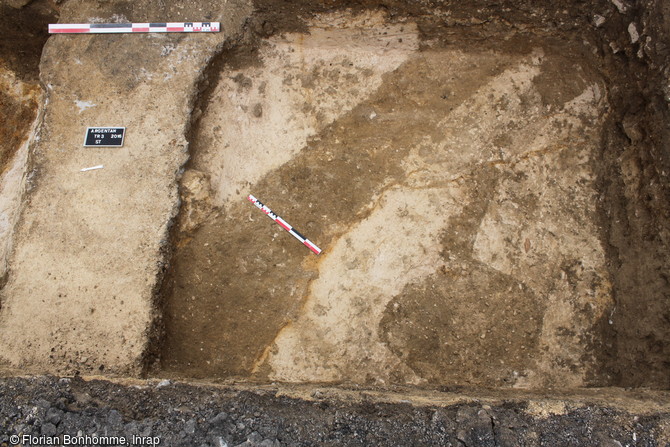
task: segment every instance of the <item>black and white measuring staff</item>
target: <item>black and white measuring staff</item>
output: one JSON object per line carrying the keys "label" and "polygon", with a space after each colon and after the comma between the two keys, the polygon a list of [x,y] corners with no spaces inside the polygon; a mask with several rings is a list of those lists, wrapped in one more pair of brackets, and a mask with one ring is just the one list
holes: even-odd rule
{"label": "black and white measuring staff", "polygon": [[285,221],[270,210],[267,206],[263,204],[256,198],[252,195],[248,195],[248,200],[252,202],[258,208],[266,214],[273,220],[316,254],[320,254],[322,250],[313,243],[307,239],[290,225]]}
{"label": "black and white measuring staff", "polygon": [[82,24],[49,24],[48,29],[50,33],[144,33],[195,32],[220,32],[220,22],[163,22],[161,23],[104,23]]}

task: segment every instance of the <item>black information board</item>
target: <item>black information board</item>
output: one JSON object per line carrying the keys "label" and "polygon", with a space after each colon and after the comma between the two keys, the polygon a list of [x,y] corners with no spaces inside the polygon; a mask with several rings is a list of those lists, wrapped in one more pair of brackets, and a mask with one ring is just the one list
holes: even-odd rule
{"label": "black information board", "polygon": [[87,147],[121,147],[123,144],[125,133],[125,127],[88,127],[86,133],[84,144]]}

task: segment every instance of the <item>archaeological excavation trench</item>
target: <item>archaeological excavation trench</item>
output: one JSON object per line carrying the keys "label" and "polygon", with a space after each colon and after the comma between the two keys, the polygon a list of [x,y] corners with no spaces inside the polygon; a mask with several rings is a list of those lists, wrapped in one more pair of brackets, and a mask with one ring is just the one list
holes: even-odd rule
{"label": "archaeological excavation trench", "polygon": [[[2,190],[6,272],[0,304],[0,359],[7,370],[260,383],[399,385],[435,389],[457,386],[543,390],[599,387],[670,388],[669,188],[667,49],[670,11],[661,2],[635,7],[619,2],[569,3],[548,7],[511,1],[497,7],[477,2],[429,7],[366,2],[316,6],[299,2],[280,8],[270,2],[210,2],[203,15],[223,22],[220,36],[52,36],[43,48],[29,50],[42,57],[31,73],[17,66],[16,48],[3,47],[3,87],[0,102],[25,104],[3,123],[3,166],[14,166],[15,186]],[[95,12],[116,21],[136,21],[152,13],[186,14],[179,7],[108,2]],[[121,149],[80,148],[85,126],[126,126],[129,134]],[[323,250],[316,256],[246,199],[251,193]],[[72,0],[52,6],[50,20],[72,21],[91,16],[86,2]],[[98,164],[105,168],[82,174],[78,169]]]}
{"label": "archaeological excavation trench", "polygon": [[[380,12],[322,14],[307,23],[307,33],[281,33],[250,48],[225,51],[200,104],[202,113],[192,130],[191,157],[181,183],[183,204],[175,234],[175,251],[165,291],[165,336],[161,352],[162,369],[167,376],[247,379],[255,381],[316,382],[541,388],[617,385],[633,380],[612,364],[612,358],[627,348],[616,336],[641,316],[622,314],[625,305],[615,302],[616,286],[605,211],[608,200],[604,165],[612,117],[611,86],[593,61],[595,46],[537,36],[495,36],[483,43],[466,38],[448,46],[439,30],[428,40],[411,19],[390,21]],[[325,250],[316,257],[244,199],[251,192]],[[667,349],[647,351],[645,363],[659,365],[659,376],[636,379],[647,385],[667,387]]]}
{"label": "archaeological excavation trench", "polygon": [[[182,234],[177,239],[172,290],[167,298],[165,368],[196,376],[248,376],[259,379],[298,382],[350,381],[375,384],[406,383],[504,385],[582,385],[589,380],[607,380],[607,371],[599,371],[600,320],[608,318],[614,303],[597,221],[595,171],[606,104],[605,85],[589,66],[560,55],[574,51],[531,43],[510,53],[484,48],[420,48],[415,23],[385,24],[381,16],[325,16],[307,34],[288,34],[268,41],[254,55],[258,62],[220,73],[195,131],[190,164],[183,180]],[[251,192],[325,249],[317,258],[243,199]]]}

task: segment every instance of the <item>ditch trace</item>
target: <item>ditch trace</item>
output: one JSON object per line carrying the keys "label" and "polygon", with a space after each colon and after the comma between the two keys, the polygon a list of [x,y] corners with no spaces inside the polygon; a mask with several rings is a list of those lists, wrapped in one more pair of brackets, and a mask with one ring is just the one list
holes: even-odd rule
{"label": "ditch trace", "polygon": [[[191,157],[182,180],[182,210],[174,233],[175,249],[171,272],[165,284],[165,334],[160,357],[167,376],[309,383],[360,383],[370,385],[464,385],[542,389],[613,385],[625,382],[614,358],[626,342],[615,335],[641,315],[625,315],[615,297],[619,278],[605,223],[609,198],[603,189],[615,99],[595,43],[580,38],[564,39],[538,32],[483,26],[480,34],[436,28],[428,18],[390,17],[386,12],[375,11],[316,13],[298,31],[282,33],[221,54],[198,106],[202,113],[191,132]],[[323,249],[321,256],[313,254],[244,199],[251,193]],[[645,353],[646,363],[667,371],[665,347]],[[646,385],[667,387],[667,376],[647,376]],[[658,328],[645,337],[656,337],[667,329]]]}
{"label": "ditch trace", "polygon": [[[0,445],[12,434],[144,432],[162,436],[165,445],[389,444],[494,445],[553,445],[561,438],[582,445],[665,445],[670,442],[670,75],[670,5],[662,0],[461,2],[214,0],[162,1],[89,0],[0,0],[0,372]],[[142,22],[152,19],[220,21],[222,32],[47,36],[47,23]],[[124,126],[127,133],[122,148],[82,148],[87,126]],[[250,193],[323,250],[316,255],[247,200]]]}

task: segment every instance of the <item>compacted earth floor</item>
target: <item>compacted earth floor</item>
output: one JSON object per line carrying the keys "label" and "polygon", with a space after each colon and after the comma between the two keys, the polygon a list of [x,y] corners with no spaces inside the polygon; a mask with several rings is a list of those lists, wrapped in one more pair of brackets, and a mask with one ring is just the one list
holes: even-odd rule
{"label": "compacted earth floor", "polygon": [[[295,382],[351,382],[375,384],[465,384],[506,387],[579,386],[609,382],[609,376],[599,363],[603,347],[602,324],[612,323],[613,298],[597,208],[596,169],[603,125],[608,109],[607,86],[591,63],[594,50],[588,43],[505,34],[484,42],[446,43],[439,34],[427,41],[411,20],[389,21],[383,13],[323,14],[312,19],[307,33],[286,33],[270,38],[252,50],[225,52],[221,70],[211,75],[191,146],[192,158],[182,181],[183,202],[172,272],[166,292],[166,338],[161,355],[165,373],[195,377],[238,377]],[[324,251],[316,256],[245,199],[251,193]]]}

